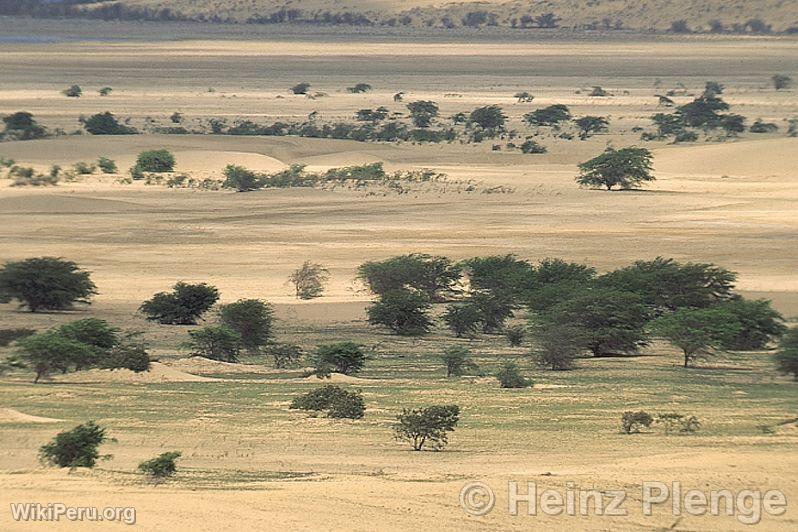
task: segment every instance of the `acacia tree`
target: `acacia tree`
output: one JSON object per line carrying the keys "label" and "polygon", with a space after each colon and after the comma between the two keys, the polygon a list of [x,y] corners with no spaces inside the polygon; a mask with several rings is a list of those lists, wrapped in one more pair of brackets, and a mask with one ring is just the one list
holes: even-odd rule
{"label": "acacia tree", "polygon": [[369,323],[373,325],[382,325],[387,327],[397,334],[405,336],[419,336],[428,333],[432,323],[427,313],[431,306],[427,297],[422,293],[399,289],[385,293],[367,309]]}
{"label": "acacia tree", "polygon": [[524,115],[524,120],[529,124],[533,126],[558,126],[561,122],[565,122],[571,120],[572,116],[568,107],[563,104],[554,104],[549,106],[533,111]]}
{"label": "acacia tree", "polygon": [[18,341],[19,348],[18,353],[20,359],[35,372],[34,384],[43,377],[55,371],[67,372],[70,367],[91,359],[96,355],[93,348],[76,340],[68,338],[57,331],[48,331],[43,333],[35,334]]}
{"label": "acacia tree", "polygon": [[325,284],[329,279],[329,271],[320,264],[306,261],[289,276],[289,282],[294,285],[296,296],[299,299],[307,300],[319,297],[323,294]]}
{"label": "acacia tree", "polygon": [[505,123],[506,117],[503,113],[501,107],[497,105],[490,105],[478,108],[472,111],[469,116],[469,122],[477,125],[484,129],[493,129],[502,128]]}
{"label": "acacia tree", "polygon": [[148,319],[162,324],[183,325],[191,325],[196,324],[197,320],[213,306],[219,298],[219,291],[214,287],[203,283],[191,284],[180,281],[174,285],[172,292],[163,292],[155,294],[150,300],[144,302],[139,309]]}
{"label": "acacia tree", "polygon": [[408,103],[407,107],[410,112],[412,122],[416,127],[423,128],[429,127],[433,118],[438,116],[439,107],[435,102],[422,100]]}
{"label": "acacia tree", "polygon": [[428,442],[434,451],[442,451],[448,442],[448,432],[454,431],[459,420],[460,408],[456,405],[434,405],[428,407],[416,409],[403,409],[402,413],[397,417],[397,422],[394,428],[394,434],[397,439],[411,442],[414,451],[421,451]]}
{"label": "acacia tree", "polygon": [[406,289],[410,289],[421,292],[427,296],[431,301],[438,302],[443,300],[454,291],[454,286],[461,277],[461,272],[459,267],[446,257],[421,254],[409,254],[390,258],[382,261],[372,261],[362,264],[358,269],[358,278],[375,294],[382,295],[390,291]]}
{"label": "acacia tree", "polygon": [[652,322],[651,327],[654,332],[682,350],[684,357],[684,367],[686,368],[700,355],[706,355],[711,353],[713,349],[719,349],[726,345],[739,331],[740,325],[735,316],[729,311],[719,307],[703,309],[681,309],[661,317]]}
{"label": "acacia tree", "polygon": [[250,352],[256,352],[271,339],[273,335],[274,309],[269,303],[255,299],[242,299],[232,303],[220,306],[219,313],[221,323],[233,330],[240,335],[241,345]]}
{"label": "acacia tree", "polygon": [[53,257],[42,257],[8,262],[0,270],[0,302],[6,302],[15,299],[32,312],[43,310],[64,310],[72,308],[75,302],[89,304],[91,297],[97,293],[95,284],[91,281],[89,272],[80,269],[76,263]]}
{"label": "acacia tree", "polygon": [[577,119],[574,122],[579,129],[579,136],[581,140],[585,140],[594,134],[608,131],[609,122],[606,118],[599,116],[585,116]]}
{"label": "acacia tree", "polygon": [[317,377],[327,377],[333,372],[340,373],[346,375],[353,375],[359,372],[362,368],[366,361],[366,356],[361,346],[350,341],[318,345],[311,359]]}
{"label": "acacia tree", "polygon": [[630,189],[635,188],[644,182],[652,181],[656,178],[652,174],[652,154],[647,148],[629,147],[617,149],[609,147],[600,155],[579,165],[580,173],[576,180],[581,186],[604,187],[611,191],[616,186],[622,189]]}
{"label": "acacia tree", "polygon": [[467,371],[477,369],[477,365],[472,361],[470,352],[466,347],[456,345],[445,348],[440,358],[445,365],[447,378],[461,376]]}
{"label": "acacia tree", "polygon": [[589,338],[588,332],[578,326],[543,319],[531,326],[535,346],[532,351],[533,357],[539,366],[553,370],[567,370],[573,368],[575,359],[588,350]]}
{"label": "acacia tree", "polygon": [[191,350],[191,355],[227,362],[238,362],[241,344],[241,335],[231,328],[224,325],[206,326],[200,329],[189,331],[189,341],[185,343],[185,347]]}

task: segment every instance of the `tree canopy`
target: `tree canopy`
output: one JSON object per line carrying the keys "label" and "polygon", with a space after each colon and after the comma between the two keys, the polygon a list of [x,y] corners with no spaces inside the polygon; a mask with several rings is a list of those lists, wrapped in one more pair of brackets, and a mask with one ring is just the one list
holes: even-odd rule
{"label": "tree canopy", "polygon": [[618,149],[609,147],[600,155],[579,165],[580,173],[576,180],[580,185],[594,187],[606,187],[608,191],[616,187],[623,189],[630,189],[638,187],[641,183],[654,180],[651,163],[652,155],[648,148],[630,147]]}

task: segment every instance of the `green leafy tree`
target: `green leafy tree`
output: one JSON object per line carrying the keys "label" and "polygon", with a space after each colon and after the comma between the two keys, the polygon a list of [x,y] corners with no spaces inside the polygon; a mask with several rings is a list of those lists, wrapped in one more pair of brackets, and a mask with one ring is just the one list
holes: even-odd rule
{"label": "green leafy tree", "polygon": [[497,373],[496,376],[502,388],[515,389],[526,388],[532,385],[531,381],[522,375],[516,363],[512,362],[505,362]]}
{"label": "green leafy tree", "polygon": [[327,417],[334,418],[361,419],[365,416],[365,403],[360,392],[350,392],[338,386],[332,385],[327,385],[315,389],[294,399],[289,407],[291,409],[298,409],[312,411],[326,411]]}
{"label": "green leafy tree", "polygon": [[437,302],[441,301],[454,292],[454,288],[461,276],[460,268],[446,257],[421,254],[410,254],[394,257],[381,261],[372,261],[362,264],[358,269],[358,277],[374,294],[381,295],[394,290],[411,289],[424,293],[430,301]]}
{"label": "green leafy tree", "polygon": [[250,352],[256,352],[270,341],[273,336],[274,308],[267,302],[255,299],[241,299],[236,302],[220,306],[219,313],[221,323],[239,334],[242,346]]}
{"label": "green leafy tree", "polygon": [[296,95],[306,95],[311,86],[311,84],[307,82],[300,82],[290,88],[291,92]]}
{"label": "green leafy tree", "polygon": [[106,429],[97,425],[93,420],[69,430],[58,433],[54,439],[40,448],[40,457],[43,462],[63,468],[75,468],[80,467],[93,468],[100,457],[98,449],[100,445],[107,441]]}
{"label": "green leafy tree", "polygon": [[138,133],[135,129],[120,123],[116,117],[111,113],[107,111],[105,112],[96,114],[82,121],[84,129],[89,133],[93,135],[128,135]]}
{"label": "green leafy tree", "polygon": [[780,343],[779,349],[775,355],[775,359],[778,371],[783,374],[788,375],[792,375],[793,379],[798,383],[798,329],[790,329],[783,337]]}
{"label": "green leafy tree", "polygon": [[114,161],[106,157],[99,157],[97,163],[102,172],[106,174],[113,174],[118,171],[118,167]]}
{"label": "green leafy tree", "polygon": [[533,358],[540,367],[558,371],[573,369],[576,359],[588,350],[590,337],[587,331],[580,327],[575,325],[543,319],[532,324],[531,329],[533,334],[534,346],[532,350]]}
{"label": "green leafy tree", "polygon": [[148,371],[150,370],[150,360],[146,345],[137,338],[141,333],[129,332],[124,335],[113,347],[104,353],[102,357],[98,362],[98,367],[106,369],[127,369],[137,373]]}
{"label": "green leafy tree", "polygon": [[476,309],[480,316],[480,321],[483,333],[489,334],[498,332],[502,330],[507,319],[513,317],[514,313],[515,305],[512,300],[503,294],[488,292],[477,292],[472,294],[465,300],[465,304],[472,306]]}
{"label": "green leafy tree", "polygon": [[648,311],[638,295],[630,292],[605,288],[594,288],[575,293],[570,298],[555,305],[542,317],[546,320],[573,325],[585,331],[587,338],[587,347],[596,356],[605,356],[614,354],[635,352],[649,341],[645,327],[648,317]]}
{"label": "green leafy tree", "polygon": [[299,362],[303,354],[303,349],[299,346],[294,344],[280,343],[269,343],[266,348],[266,354],[267,354],[273,357],[275,368],[282,369],[297,365]]}
{"label": "green leafy tree", "polygon": [[734,314],[720,307],[701,309],[681,309],[658,318],[651,323],[651,327],[654,332],[683,351],[685,369],[699,356],[711,354],[713,350],[722,348],[726,345],[738,334],[741,327]]}
{"label": "green leafy tree", "polygon": [[394,427],[394,435],[399,440],[411,442],[413,450],[420,451],[428,444],[433,450],[440,451],[448,444],[448,433],[454,431],[460,417],[460,408],[456,405],[435,405],[417,409],[403,409],[402,413],[397,417],[397,423]]}
{"label": "green leafy tree", "polygon": [[763,349],[771,342],[779,339],[787,329],[783,322],[781,314],[770,306],[770,300],[748,300],[741,297],[737,297],[722,304],[721,308],[733,314],[740,326],[735,335],[729,339],[728,343],[723,346],[727,349],[743,351]]}
{"label": "green leafy tree", "polygon": [[429,127],[433,118],[438,117],[439,107],[434,101],[415,101],[407,104],[407,108],[410,112],[411,120],[416,127],[423,128]]}
{"label": "green leafy tree", "polygon": [[473,371],[478,369],[477,365],[472,360],[470,351],[466,347],[456,345],[445,348],[440,358],[446,369],[446,378],[463,376],[467,371]]}
{"label": "green leafy tree", "polygon": [[605,132],[608,130],[609,122],[606,118],[599,116],[586,116],[576,119],[574,122],[579,129],[579,135],[580,139],[585,140],[595,134]]}
{"label": "green leafy tree", "polygon": [[471,112],[469,116],[469,122],[475,124],[484,129],[496,129],[504,127],[506,118],[500,106],[496,105],[488,105],[476,109]]}
{"label": "green leafy tree", "polygon": [[581,186],[604,187],[611,191],[615,186],[624,189],[630,189],[638,187],[642,183],[654,180],[651,163],[652,155],[647,148],[630,147],[622,148],[617,150],[611,147],[606,149],[604,153],[579,165],[580,173],[576,180]]}
{"label": "green leafy tree", "polygon": [[0,302],[15,299],[32,312],[44,310],[66,310],[72,308],[75,302],[89,304],[91,297],[97,293],[95,284],[91,281],[89,272],[80,269],[76,263],[53,257],[40,257],[8,262],[0,270]]}
{"label": "green leafy tree", "polygon": [[348,375],[353,375],[359,373],[366,361],[366,356],[361,346],[350,341],[322,344],[318,346],[312,356],[311,361],[315,370],[316,375],[320,377],[327,377],[333,372]]}
{"label": "green leafy tree", "polygon": [[33,140],[43,138],[48,136],[48,130],[37,123],[32,114],[28,112],[22,111],[3,117],[3,121],[5,125],[5,130],[3,136],[9,140],[15,139],[18,140]]}
{"label": "green leafy tree", "polygon": [[265,178],[255,172],[238,165],[227,165],[223,171],[225,179],[221,187],[234,189],[240,192],[245,192],[258,190],[264,187],[266,183]]}
{"label": "green leafy tree", "polygon": [[17,353],[21,361],[35,372],[34,384],[38,382],[41,378],[55,371],[67,372],[73,367],[79,365],[85,365],[96,357],[96,351],[90,346],[64,336],[59,331],[48,331],[29,336],[17,342],[18,348]]}
{"label": "green leafy tree", "polygon": [[224,325],[211,325],[195,330],[189,331],[189,341],[185,344],[187,348],[191,350],[191,355],[227,362],[238,362],[241,346],[241,335],[234,330]]}
{"label": "green leafy tree", "polygon": [[329,271],[321,264],[305,261],[302,265],[289,276],[289,282],[294,286],[297,299],[307,300],[317,298],[323,294],[325,285],[329,279]]}
{"label": "green leafy tree", "polygon": [[557,126],[561,123],[571,120],[572,116],[568,107],[562,104],[555,104],[531,112],[524,115],[524,120],[529,124],[533,126]]}
{"label": "green leafy tree", "polygon": [[56,330],[65,338],[79,342],[91,348],[93,352],[92,356],[75,361],[77,370],[98,364],[105,354],[117,345],[120,341],[120,329],[111,326],[104,320],[93,318],[86,318],[62,325]]}
{"label": "green leafy tree", "polygon": [[178,451],[171,451],[163,453],[152,459],[141,462],[138,466],[138,470],[152,479],[158,481],[162,481],[175,475],[177,471],[177,466],[176,461],[181,457],[182,453]]}
{"label": "green leafy tree", "polygon": [[390,291],[384,294],[367,309],[369,323],[373,325],[382,325],[401,335],[408,336],[419,336],[428,333],[432,323],[428,315],[429,310],[431,306],[429,300],[425,294],[408,290],[400,289]]}
{"label": "green leafy tree", "polygon": [[486,291],[515,300],[519,298],[533,287],[535,280],[535,273],[534,268],[528,261],[516,258],[513,254],[481,257],[476,257],[462,261],[460,266],[467,276],[471,288],[475,290]]}
{"label": "green leafy tree", "polygon": [[194,325],[200,317],[210,309],[219,300],[219,291],[214,287],[203,283],[191,284],[180,281],[174,285],[172,292],[163,292],[155,294],[150,300],[144,302],[139,309],[148,319],[162,324],[183,325]]}
{"label": "green leafy tree", "polygon": [[158,173],[173,171],[175,164],[175,157],[168,149],[158,149],[156,150],[150,150],[142,152],[137,156],[136,167],[142,171]]}
{"label": "green leafy tree", "polygon": [[479,331],[482,318],[480,311],[474,305],[466,304],[454,304],[446,307],[446,310],[442,317],[447,326],[458,338],[467,336],[470,337],[475,335]]}

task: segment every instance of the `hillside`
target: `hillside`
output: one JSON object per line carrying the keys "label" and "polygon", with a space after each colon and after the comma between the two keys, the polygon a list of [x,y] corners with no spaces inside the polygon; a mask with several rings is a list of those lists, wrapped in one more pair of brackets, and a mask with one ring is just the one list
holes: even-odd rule
{"label": "hillside", "polygon": [[795,3],[784,0],[564,0],[453,2],[437,0],[309,0],[125,0],[30,0],[26,2],[12,2],[0,0],[0,14],[19,14],[85,16],[113,19],[187,20],[271,23],[299,22],[319,24],[377,25],[442,28],[475,27],[550,28],[610,30],[627,29],[643,31],[659,30],[748,33],[798,32],[798,8]]}

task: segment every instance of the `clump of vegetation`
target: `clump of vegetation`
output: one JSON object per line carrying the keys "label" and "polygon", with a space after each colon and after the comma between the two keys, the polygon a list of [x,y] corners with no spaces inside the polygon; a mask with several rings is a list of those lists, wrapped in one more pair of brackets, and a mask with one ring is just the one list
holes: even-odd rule
{"label": "clump of vegetation", "polygon": [[534,96],[527,91],[522,91],[514,94],[514,99],[515,97],[519,103],[528,103],[534,101]]}
{"label": "clump of vegetation", "polygon": [[500,106],[496,105],[489,105],[475,109],[471,112],[468,119],[469,123],[478,126],[483,129],[490,130],[497,130],[502,128],[505,124],[506,118]]}
{"label": "clump of vegetation", "polygon": [[0,302],[6,302],[15,299],[32,312],[43,310],[64,310],[71,309],[75,303],[89,304],[91,297],[97,293],[96,287],[90,278],[90,273],[80,269],[76,263],[53,257],[41,257],[7,262],[0,270]]}
{"label": "clump of vegetation", "polygon": [[432,323],[427,313],[431,306],[428,298],[425,294],[404,289],[397,289],[382,294],[377,301],[373,302],[367,310],[369,323],[373,325],[382,325],[403,336],[419,336],[428,333]]}
{"label": "clump of vegetation", "polygon": [[353,86],[347,88],[347,91],[354,94],[370,92],[372,90],[372,86],[367,83],[358,83]]}
{"label": "clump of vegetation", "polygon": [[366,361],[366,356],[361,346],[349,341],[318,345],[311,359],[316,375],[321,378],[330,376],[333,372],[348,375],[354,375],[360,372]]}
{"label": "clump of vegetation", "polygon": [[329,271],[320,264],[306,261],[289,276],[289,281],[294,287],[297,299],[307,300],[317,298],[323,294],[325,285],[329,278]]}
{"label": "clump of vegetation", "polygon": [[440,358],[446,369],[446,378],[463,376],[466,372],[478,370],[478,366],[472,360],[470,351],[466,348],[462,346],[450,346],[445,348]]}
{"label": "clump of vegetation", "polygon": [[275,368],[282,369],[294,366],[298,364],[303,354],[303,349],[299,346],[294,344],[278,343],[271,343],[266,346],[265,353],[273,357]]}
{"label": "clump of vegetation", "polygon": [[53,440],[40,448],[40,457],[43,462],[63,468],[75,468],[80,467],[93,468],[100,457],[98,448],[108,440],[105,428],[99,426],[93,420],[69,430],[59,433]]}
{"label": "clump of vegetation", "polygon": [[519,388],[526,388],[532,385],[532,382],[521,374],[516,363],[512,362],[507,362],[502,365],[501,369],[497,372],[496,376],[502,388],[518,389]]}
{"label": "clump of vegetation", "polygon": [[426,128],[430,126],[433,119],[438,116],[439,108],[435,102],[426,100],[422,100],[408,103],[406,108],[409,110],[411,119],[415,126],[421,128]]}
{"label": "clump of vegetation", "polygon": [[231,328],[224,325],[209,325],[196,330],[189,331],[189,339],[185,345],[191,352],[191,356],[197,356],[220,361],[233,363],[238,362],[241,346],[241,335]]}
{"label": "clump of vegetation", "polygon": [[714,349],[721,349],[730,342],[740,328],[736,318],[731,312],[721,307],[698,309],[684,308],[663,316],[654,321],[651,326],[656,333],[681,349],[684,356],[684,367],[687,368],[698,356],[711,354]]}
{"label": "clump of vegetation", "polygon": [[785,375],[792,375],[793,379],[798,382],[798,329],[792,329],[786,333],[782,339],[778,350],[775,355],[775,359],[778,371]]}
{"label": "clump of vegetation", "polygon": [[591,91],[588,96],[595,97],[605,97],[610,96],[610,94],[600,86],[593,86]]}
{"label": "clump of vegetation", "polygon": [[505,327],[504,332],[505,336],[512,347],[517,347],[522,345],[526,335],[526,328],[522,325],[515,325],[517,326]]}
{"label": "clump of vegetation", "polygon": [[628,434],[639,433],[644,428],[649,428],[654,421],[654,418],[648,413],[644,411],[627,411],[623,413],[621,421],[621,429],[623,433]]}
{"label": "clump of vegetation", "polygon": [[219,313],[221,323],[239,334],[241,344],[244,348],[253,353],[269,342],[273,336],[274,308],[267,302],[255,299],[242,299],[232,303],[220,306]]}
{"label": "clump of vegetation", "polygon": [[609,122],[605,117],[595,116],[585,116],[579,118],[574,121],[575,125],[579,128],[579,136],[581,140],[585,140],[595,134],[605,132],[608,130]]}
{"label": "clump of vegetation", "polygon": [[91,163],[81,161],[74,164],[72,168],[75,174],[80,175],[88,175],[92,174],[97,170],[97,166]]}
{"label": "clump of vegetation", "polygon": [[117,173],[118,169],[116,163],[112,160],[106,157],[98,157],[97,165],[103,173],[108,174],[113,174]]}
{"label": "clump of vegetation", "polygon": [[365,403],[362,396],[359,392],[350,392],[338,386],[332,385],[326,385],[295,398],[289,407],[291,409],[298,409],[312,411],[326,411],[327,417],[334,418],[360,419],[364,417],[365,411]]}
{"label": "clump of vegetation", "polygon": [[74,365],[87,360],[92,360],[97,352],[90,346],[66,337],[58,331],[48,331],[23,338],[18,343],[19,348],[18,355],[23,363],[34,370],[35,374],[34,383],[38,383],[39,380],[54,371],[66,372]]}
{"label": "clump of vegetation", "polygon": [[448,305],[445,313],[442,317],[443,320],[456,337],[472,337],[479,331],[482,320],[482,315],[479,310],[474,305],[466,304]]}
{"label": "clump of vegetation", "polygon": [[776,90],[783,90],[787,89],[791,87],[793,83],[792,77],[782,74],[774,74],[771,78],[773,85]]}
{"label": "clump of vegetation", "polygon": [[578,326],[544,319],[541,323],[533,324],[534,336],[537,344],[531,353],[539,366],[557,371],[573,369],[576,357],[577,358],[588,349],[588,341],[587,332]]}
{"label": "clump of vegetation", "polygon": [[460,408],[456,405],[436,405],[417,409],[403,409],[402,413],[397,417],[397,423],[394,427],[394,434],[397,440],[410,442],[414,451],[422,451],[426,445],[436,451],[443,450],[448,443],[448,433],[454,431],[460,417]]}
{"label": "clump of vegetation", "polygon": [[100,89],[99,88],[98,94],[103,97],[110,95],[113,90],[112,87],[107,86]]}
{"label": "clump of vegetation", "polygon": [[291,92],[296,95],[306,95],[311,86],[311,84],[307,82],[300,82],[290,88]]}
{"label": "clump of vegetation", "polygon": [[102,113],[98,113],[86,119],[82,119],[81,121],[85,130],[92,135],[128,135],[138,133],[135,129],[119,122],[117,118],[111,113],[107,111]]}
{"label": "clump of vegetation", "polygon": [[62,91],[65,96],[73,98],[80,98],[82,95],[82,88],[78,85],[75,84]]}
{"label": "clump of vegetation", "polygon": [[142,171],[158,173],[169,172],[173,171],[175,164],[175,159],[173,154],[167,149],[160,149],[156,150],[151,150],[142,152],[137,156],[136,167]]}
{"label": "clump of vegetation", "polygon": [[653,154],[646,148],[630,147],[616,149],[609,147],[600,155],[579,165],[580,173],[576,180],[580,185],[595,187],[606,187],[608,191],[616,187],[623,189],[632,189],[637,187],[642,183],[654,180],[651,163]]}
{"label": "clump of vegetation", "polygon": [[701,426],[701,421],[695,416],[676,413],[662,413],[657,415],[655,422],[662,425],[666,434],[670,434],[674,432],[685,433],[695,433]]}
{"label": "clump of vegetation", "polygon": [[13,329],[0,329],[0,347],[5,347],[18,340],[31,336],[36,332],[34,329],[24,328],[15,328]]}
{"label": "clump of vegetation", "polygon": [[[1,138],[9,140],[33,140],[47,137],[49,134],[46,128],[38,124],[31,113],[22,111],[3,117],[5,128]],[[6,162],[6,166],[13,165],[13,160],[10,165]]]}
{"label": "clump of vegetation", "polygon": [[442,301],[453,293],[455,285],[461,277],[461,271],[449,258],[416,253],[388,258],[382,261],[372,261],[364,263],[358,267],[358,277],[368,288],[372,292],[380,296],[392,291],[401,290],[413,290],[425,294],[429,300],[436,302]]}
{"label": "clump of vegetation", "polygon": [[548,151],[546,147],[538,143],[532,139],[528,139],[520,145],[521,153],[530,154],[542,154]]}
{"label": "clump of vegetation", "polygon": [[536,126],[558,126],[563,122],[570,121],[572,117],[569,108],[563,104],[555,104],[531,112],[524,115],[524,119],[529,125]]}
{"label": "clump of vegetation", "polygon": [[175,475],[177,471],[177,459],[181,457],[182,453],[178,451],[171,451],[163,453],[152,459],[142,462],[138,466],[138,470],[149,477],[154,481],[159,482],[163,481]]}
{"label": "clump of vegetation", "polygon": [[210,309],[219,300],[219,291],[214,287],[204,283],[196,284],[189,284],[181,281],[174,285],[172,292],[163,292],[155,294],[150,300],[144,302],[139,309],[148,319],[162,324],[185,325],[194,325],[200,317]]}
{"label": "clump of vegetation", "polygon": [[760,119],[758,119],[750,126],[749,131],[752,133],[773,133],[778,131],[778,125],[774,123],[768,123],[764,122]]}
{"label": "clump of vegetation", "polygon": [[146,345],[136,339],[140,333],[127,333],[124,337],[103,354],[98,363],[98,367],[106,369],[127,369],[138,373],[150,370],[150,360]]}
{"label": "clump of vegetation", "polygon": [[225,179],[222,186],[225,188],[231,188],[241,192],[246,192],[261,189],[265,185],[263,177],[253,171],[237,165],[227,165],[223,171]]}

